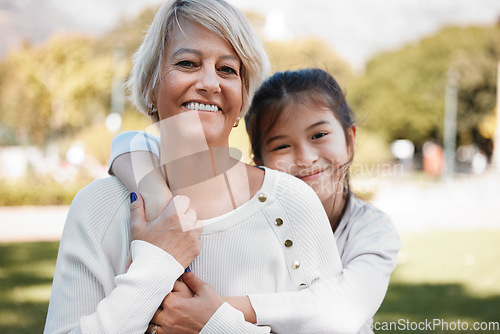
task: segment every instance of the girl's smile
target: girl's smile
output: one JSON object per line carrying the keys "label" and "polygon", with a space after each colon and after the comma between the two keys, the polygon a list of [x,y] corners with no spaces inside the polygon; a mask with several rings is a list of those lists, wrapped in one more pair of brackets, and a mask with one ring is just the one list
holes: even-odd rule
{"label": "girl's smile", "polygon": [[335,117],[333,112],[327,108],[319,108],[306,104],[288,104],[283,113],[288,115],[292,114],[292,117],[287,117],[286,121],[278,120],[277,124],[267,133],[263,141],[262,159],[266,166],[292,174],[310,185],[316,192],[322,201],[332,198],[341,178],[341,166],[348,162],[350,157],[345,135],[341,124]]}

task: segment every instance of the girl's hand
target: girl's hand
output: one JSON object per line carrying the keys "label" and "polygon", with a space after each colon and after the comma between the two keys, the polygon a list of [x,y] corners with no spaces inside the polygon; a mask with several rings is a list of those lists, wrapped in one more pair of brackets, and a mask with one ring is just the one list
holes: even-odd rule
{"label": "girl's hand", "polygon": [[151,322],[157,325],[157,334],[170,333],[199,333],[211,317],[223,303],[222,299],[217,293],[213,287],[197,277],[193,273],[189,272],[181,276],[184,282],[176,282],[173,291],[166,296],[162,303],[162,305],[155,314]]}
{"label": "girl's hand", "polygon": [[139,194],[131,193],[131,199],[136,196],[136,200],[131,203],[131,210],[130,225],[132,240],[142,240],[150,243],[164,250],[172,256],[186,269],[199,253],[201,248],[201,242],[200,238],[202,230],[202,225],[196,218],[196,212],[189,207],[190,199],[185,196],[175,196],[168,204],[165,210],[161,213],[159,217],[150,222],[146,222],[144,214],[144,203],[142,198]]}

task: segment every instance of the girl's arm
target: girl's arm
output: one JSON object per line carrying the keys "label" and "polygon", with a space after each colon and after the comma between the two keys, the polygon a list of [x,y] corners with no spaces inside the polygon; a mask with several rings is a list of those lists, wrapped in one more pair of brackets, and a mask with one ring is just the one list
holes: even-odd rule
{"label": "girl's arm", "polygon": [[117,135],[113,140],[111,146],[111,153],[109,167],[109,173],[115,176],[132,192],[140,193],[144,200],[145,206],[146,220],[151,221],[160,215],[172,197],[169,189],[160,168],[159,157],[159,142],[158,138],[146,132],[132,131],[128,131]]}
{"label": "girl's arm", "polygon": [[[270,325],[274,331],[281,333],[324,332],[335,333],[358,333],[363,326],[372,318],[380,306],[384,298],[388,287],[390,276],[397,264],[397,254],[401,246],[399,237],[389,218],[378,210],[367,210],[362,217],[353,217],[348,224],[353,224],[352,230],[343,248],[342,257],[344,268],[342,274],[334,278],[330,278],[300,291],[278,293],[274,294],[257,294],[248,296],[255,311],[258,325]],[[301,308],[287,308],[282,305],[301,305]],[[239,303],[246,303],[246,297],[239,297]]]}

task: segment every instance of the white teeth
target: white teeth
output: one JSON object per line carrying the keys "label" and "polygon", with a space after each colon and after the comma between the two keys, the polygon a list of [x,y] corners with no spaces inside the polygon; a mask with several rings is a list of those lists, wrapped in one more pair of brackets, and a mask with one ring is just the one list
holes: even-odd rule
{"label": "white teeth", "polygon": [[217,106],[215,105],[204,104],[195,102],[191,102],[186,104],[185,103],[185,107],[191,110],[203,111],[216,112],[219,110]]}

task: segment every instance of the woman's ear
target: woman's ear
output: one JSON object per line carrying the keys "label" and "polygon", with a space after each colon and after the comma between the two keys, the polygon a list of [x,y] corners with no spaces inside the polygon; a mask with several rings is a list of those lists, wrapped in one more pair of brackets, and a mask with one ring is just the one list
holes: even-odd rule
{"label": "woman's ear", "polygon": [[156,90],[154,90],[150,93],[149,98],[151,102],[154,106],[158,107],[157,105],[157,101]]}
{"label": "woman's ear", "polygon": [[[158,107],[156,95],[156,90],[154,90],[150,95],[150,100],[153,106],[158,109]],[[158,110],[154,115],[150,116],[152,123],[156,123],[160,121],[159,114]]]}

